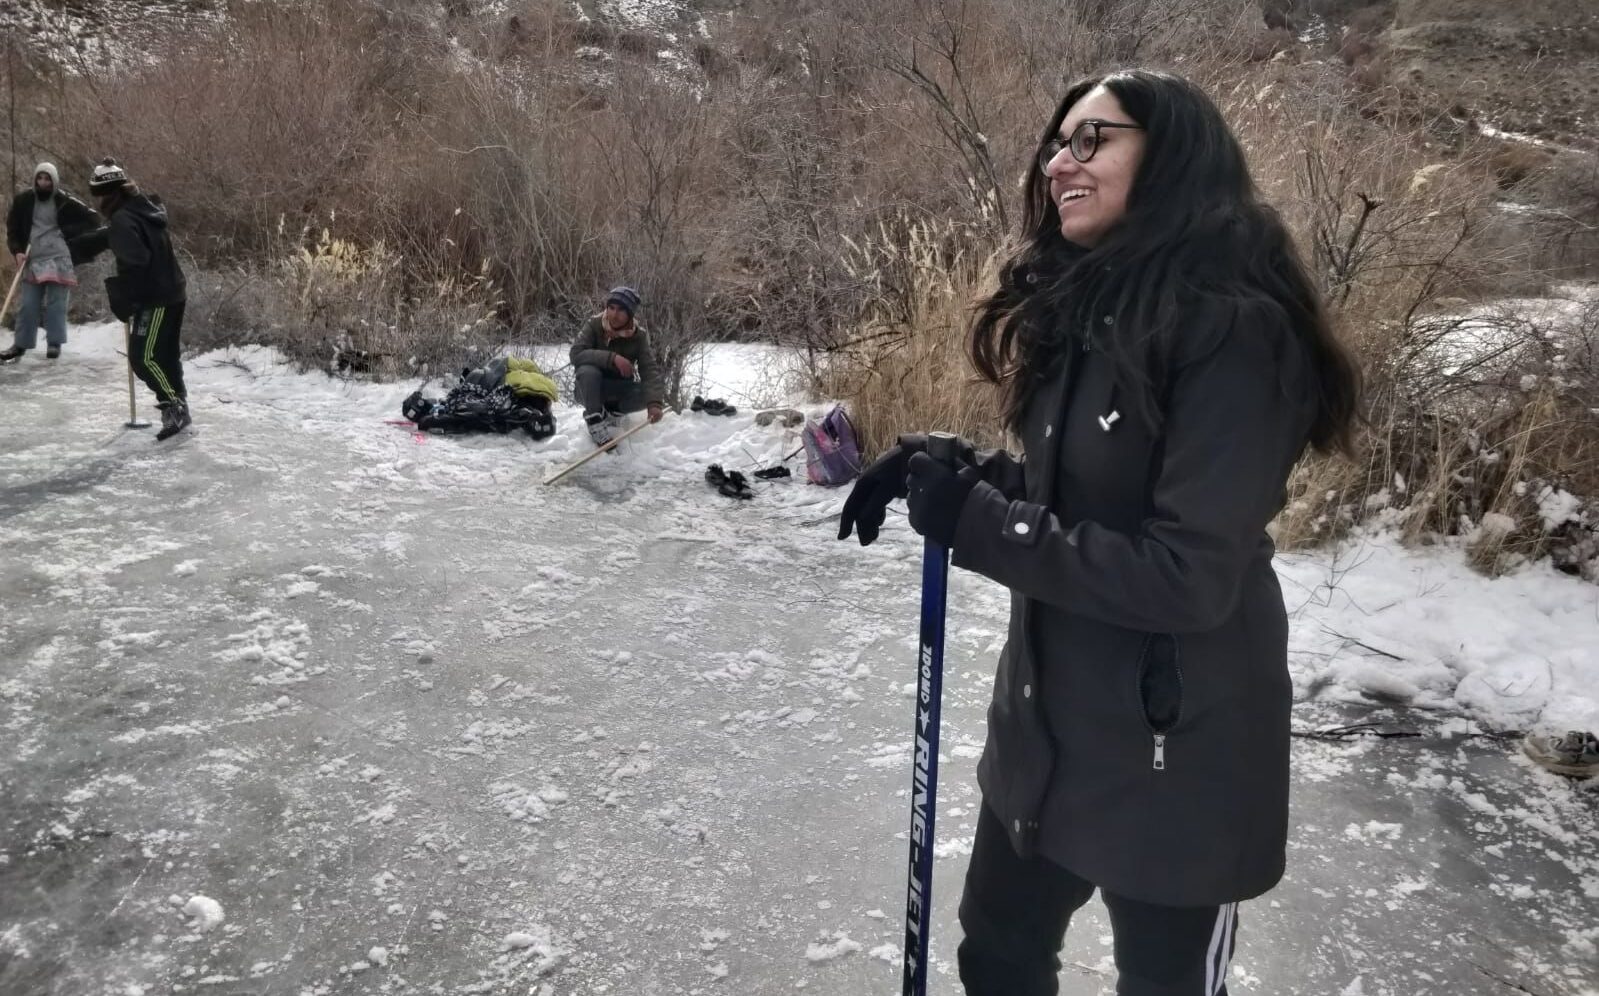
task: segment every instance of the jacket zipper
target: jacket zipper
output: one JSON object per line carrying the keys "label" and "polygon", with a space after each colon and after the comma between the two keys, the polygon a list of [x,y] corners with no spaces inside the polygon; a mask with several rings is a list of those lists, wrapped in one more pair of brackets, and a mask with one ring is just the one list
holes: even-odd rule
{"label": "jacket zipper", "polygon": [[[1152,639],[1144,644],[1140,653],[1139,664],[1135,671],[1135,703],[1140,718],[1152,737],[1153,746],[1152,769],[1156,771],[1166,770],[1165,750],[1170,727],[1167,732],[1159,732],[1155,730],[1144,711],[1138,684],[1141,680]],[[1179,694],[1182,688],[1182,672],[1180,656],[1176,656],[1173,661],[1178,680]],[[1178,720],[1171,725],[1175,727],[1181,718],[1181,706],[1179,706]],[[1174,645],[1174,655],[1179,653]]]}

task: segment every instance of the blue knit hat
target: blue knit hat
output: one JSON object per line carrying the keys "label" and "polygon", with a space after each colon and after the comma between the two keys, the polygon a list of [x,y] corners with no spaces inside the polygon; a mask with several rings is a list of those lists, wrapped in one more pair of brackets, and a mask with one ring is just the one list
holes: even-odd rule
{"label": "blue knit hat", "polygon": [[605,302],[607,306],[614,304],[626,312],[630,317],[634,316],[641,303],[641,298],[638,292],[629,286],[618,286],[610,291]]}

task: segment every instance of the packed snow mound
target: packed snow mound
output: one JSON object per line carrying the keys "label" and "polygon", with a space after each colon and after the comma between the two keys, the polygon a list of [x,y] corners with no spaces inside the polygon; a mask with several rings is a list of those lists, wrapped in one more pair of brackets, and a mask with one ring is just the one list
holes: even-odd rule
{"label": "packed snow mound", "polygon": [[225,913],[220,903],[208,896],[196,895],[188,900],[183,907],[183,913],[192,918],[192,924],[195,930],[201,933],[206,933],[221,925],[225,919]]}

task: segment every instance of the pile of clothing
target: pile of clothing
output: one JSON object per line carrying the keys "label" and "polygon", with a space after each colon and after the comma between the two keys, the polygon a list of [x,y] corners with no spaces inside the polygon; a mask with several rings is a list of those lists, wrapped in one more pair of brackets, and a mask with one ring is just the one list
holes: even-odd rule
{"label": "pile of clothing", "polygon": [[521,429],[537,440],[549,438],[556,433],[556,423],[551,408],[558,395],[556,383],[531,360],[519,358],[499,358],[479,368],[463,370],[459,383],[442,399],[428,399],[418,390],[402,404],[402,414],[421,430],[447,432],[488,432],[505,433]]}

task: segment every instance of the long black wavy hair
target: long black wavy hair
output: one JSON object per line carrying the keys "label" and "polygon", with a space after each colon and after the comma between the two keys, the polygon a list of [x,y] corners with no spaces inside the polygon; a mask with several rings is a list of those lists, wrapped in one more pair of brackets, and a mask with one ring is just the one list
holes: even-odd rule
{"label": "long black wavy hair", "polygon": [[[1118,387],[1130,393],[1153,426],[1161,423],[1161,400],[1173,362],[1196,333],[1194,315],[1217,306],[1275,321],[1293,332],[1311,362],[1318,398],[1309,441],[1321,451],[1349,450],[1360,390],[1360,370],[1333,333],[1320,296],[1279,215],[1259,198],[1241,146],[1213,102],[1196,84],[1167,72],[1127,70],[1081,80],[1068,90],[1039,139],[1038,151],[1055,137],[1070,108],[1101,84],[1144,131],[1145,146],[1122,219],[1091,250],[1076,246],[1061,236],[1059,214],[1035,155],[1028,173],[1022,245],[1003,263],[999,288],[976,306],[970,341],[970,355],[981,377],[1002,387],[1007,423],[1015,430],[1036,389],[1051,376],[1066,349],[1088,341],[1114,358]],[[1094,316],[1112,316],[1112,326],[1089,320]]]}

